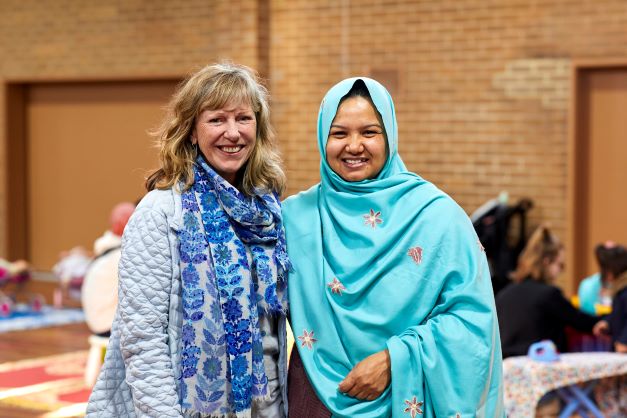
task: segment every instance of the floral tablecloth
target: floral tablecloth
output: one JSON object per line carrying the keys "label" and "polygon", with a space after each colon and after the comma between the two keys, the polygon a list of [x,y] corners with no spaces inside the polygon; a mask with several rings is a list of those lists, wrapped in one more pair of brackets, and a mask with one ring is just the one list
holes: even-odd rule
{"label": "floral tablecloth", "polygon": [[569,386],[573,384],[607,377],[627,375],[627,354],[622,354],[606,352],[592,352],[590,353],[571,353],[561,354],[559,361],[548,363],[535,361],[526,356],[512,357],[505,359],[503,363],[505,407],[509,418],[533,418],[538,401],[546,393],[559,387]]}

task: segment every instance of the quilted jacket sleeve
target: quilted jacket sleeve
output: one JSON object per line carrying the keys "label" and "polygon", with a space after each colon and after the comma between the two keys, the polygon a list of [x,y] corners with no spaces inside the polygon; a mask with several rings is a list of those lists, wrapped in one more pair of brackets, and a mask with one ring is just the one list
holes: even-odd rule
{"label": "quilted jacket sleeve", "polygon": [[182,417],[176,388],[175,375],[170,357],[167,334],[169,299],[172,282],[171,250],[168,235],[168,223],[164,214],[148,207],[138,209],[131,219],[125,231],[120,263],[119,306],[120,347],[126,368],[126,382],[131,390],[135,412],[138,417]]}

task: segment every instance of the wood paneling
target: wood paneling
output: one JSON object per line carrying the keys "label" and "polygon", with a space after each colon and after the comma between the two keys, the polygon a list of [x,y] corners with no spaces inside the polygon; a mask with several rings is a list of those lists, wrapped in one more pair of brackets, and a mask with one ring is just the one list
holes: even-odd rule
{"label": "wood paneling", "polygon": [[27,132],[28,244],[29,260],[37,269],[48,270],[57,261],[60,252],[79,245],[91,250],[94,240],[108,228],[109,211],[119,201],[136,201],[145,193],[143,184],[146,173],[157,165],[157,153],[148,131],[155,128],[162,118],[165,106],[174,90],[176,81],[141,81],[137,82],[69,83],[34,84],[29,87],[27,99]]}
{"label": "wood paneling", "polygon": [[573,259],[575,279],[578,280],[597,271],[598,267],[592,250],[596,244],[610,239],[627,245],[627,217],[625,209],[627,205],[627,119],[625,111],[627,107],[627,67],[620,68],[592,68],[578,72],[577,90],[576,129],[575,149],[574,219],[573,225],[575,252]]}

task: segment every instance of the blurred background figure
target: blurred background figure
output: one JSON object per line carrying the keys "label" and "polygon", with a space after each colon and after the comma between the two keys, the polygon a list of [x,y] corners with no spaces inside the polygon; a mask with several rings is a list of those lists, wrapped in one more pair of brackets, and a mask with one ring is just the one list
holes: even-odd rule
{"label": "blurred background figure", "polygon": [[528,212],[533,206],[532,200],[525,198],[520,199],[515,205],[508,205],[508,193],[502,192],[498,198],[492,199],[484,204],[471,215],[473,226],[484,248],[489,263],[493,290],[495,295],[512,282],[511,275],[516,268],[518,257],[524,248],[527,241],[526,229]]}
{"label": "blurred background figure", "polygon": [[18,294],[22,289],[24,285],[31,277],[30,266],[25,260],[18,260],[13,262],[0,258],[0,316],[7,316],[11,314]]}
{"label": "blurred background figure", "polygon": [[595,328],[596,333],[603,332],[610,333],[612,340],[612,346],[615,351],[623,353],[627,353],[627,251],[624,246],[613,246],[606,259],[603,273],[604,280],[603,285],[607,288],[608,298],[612,301],[610,312]]}
{"label": "blurred background figure", "polygon": [[28,262],[24,260],[18,260],[13,262],[0,258],[0,288],[4,288],[8,284],[12,283],[18,286],[22,284],[30,278],[30,271]]}
{"label": "blurred background figure", "polygon": [[598,244],[595,248],[595,255],[600,271],[582,280],[578,288],[578,298],[579,308],[586,313],[593,315],[605,314],[610,312],[612,303],[610,280],[610,276],[616,277],[616,273],[620,268],[621,260],[627,253],[625,247],[612,241],[608,241]]}
{"label": "blurred background figure", "polygon": [[120,251],[122,234],[127,223],[135,208],[135,204],[128,202],[123,202],[116,205],[112,210],[110,218],[110,229],[95,241],[93,250],[94,257],[86,271],[81,292],[81,300],[87,323],[91,331],[98,335],[108,337],[117,305],[118,295],[117,289],[118,281],[118,265],[120,257]]}
{"label": "blurred background figure", "polygon": [[564,269],[564,251],[563,246],[556,236],[545,226],[541,226],[534,231],[519,258],[517,268],[514,274],[515,283],[511,284],[497,295],[496,302],[503,352],[503,357],[526,355],[531,344],[543,340],[552,340],[561,352],[567,351],[566,325],[581,331],[590,333],[599,319],[578,310],[564,297],[560,289],[552,284]]}
{"label": "blurred background figure", "polygon": [[70,299],[79,300],[82,286],[86,272],[93,258],[91,252],[80,246],[76,246],[69,250],[61,252],[59,256],[59,261],[53,266],[52,271],[59,280],[59,286],[55,291],[53,297],[53,305],[57,308],[61,308]]}
{"label": "blurred background figure", "polygon": [[118,302],[118,265],[121,254],[121,242],[124,229],[135,208],[135,204],[128,202],[123,202],[116,205],[112,210],[110,217],[110,229],[95,241],[93,250],[94,256],[86,271],[81,291],[81,301],[87,325],[93,334],[89,339],[90,349],[85,370],[85,381],[88,387],[92,387],[96,380],[102,364],[103,355],[109,340],[110,332]]}

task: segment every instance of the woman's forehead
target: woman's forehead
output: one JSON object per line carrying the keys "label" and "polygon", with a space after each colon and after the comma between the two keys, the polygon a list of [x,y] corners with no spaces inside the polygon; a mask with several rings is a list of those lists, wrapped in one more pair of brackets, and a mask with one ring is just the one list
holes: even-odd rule
{"label": "woman's forehead", "polygon": [[339,106],[336,114],[333,123],[340,119],[353,118],[375,118],[378,123],[382,125],[382,121],[378,111],[371,101],[368,98],[360,96],[352,96],[343,100]]}
{"label": "woman's forehead", "polygon": [[222,109],[226,110],[249,109],[255,111],[257,111],[253,105],[254,101],[249,97],[237,95],[232,95],[234,96],[221,98],[220,100],[212,99],[214,100],[208,99],[206,100],[201,107],[199,113],[209,110],[209,111],[222,110]]}

